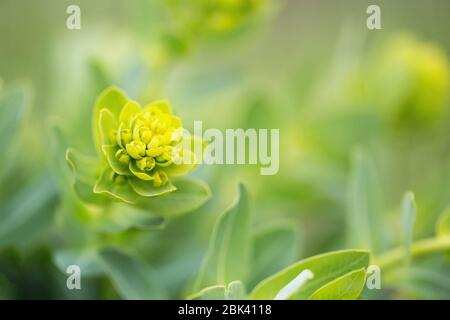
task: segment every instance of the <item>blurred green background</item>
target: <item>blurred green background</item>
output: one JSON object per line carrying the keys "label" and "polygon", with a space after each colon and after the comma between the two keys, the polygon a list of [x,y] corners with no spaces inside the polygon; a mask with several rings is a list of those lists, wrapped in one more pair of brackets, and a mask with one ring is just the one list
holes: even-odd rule
{"label": "blurred green background", "polygon": [[[299,259],[331,250],[362,247],[377,255],[402,244],[400,203],[406,190],[415,192],[417,207],[414,240],[434,236],[436,220],[450,203],[450,126],[449,99],[450,1],[346,1],[260,0],[236,1],[117,1],[1,0],[0,5],[0,69],[2,104],[0,124],[0,298],[88,299],[126,298],[115,285],[114,277],[88,260],[99,245],[115,246],[145,262],[159,281],[163,293],[155,298],[184,298],[188,294],[207,248],[212,228],[218,216],[234,198],[237,181],[244,181],[252,194],[254,215],[252,227],[255,239],[268,226],[280,224],[291,230],[288,238],[276,238],[284,249],[274,245],[267,263],[256,264],[245,284],[251,289],[260,280]],[[70,174],[59,139],[88,153],[91,143],[91,112],[96,96],[111,83],[123,88],[130,97],[144,103],[161,98],[168,99],[189,130],[195,120],[202,120],[205,128],[280,128],[280,170],[276,176],[260,176],[258,166],[202,166],[191,174],[210,184],[213,196],[201,209],[170,221],[164,229],[154,232],[103,234],[91,229],[81,209],[66,199],[70,188]],[[438,254],[405,267],[401,264],[383,278],[383,289],[365,296],[376,298],[450,298],[450,261],[446,255]],[[83,275],[83,290],[67,290],[65,268],[74,260],[88,269]],[[371,3],[381,6],[382,30],[368,30],[366,9]],[[72,3],[81,7],[81,30],[68,30],[66,9]],[[364,201],[368,221],[360,221],[361,212],[353,210],[357,199]],[[358,185],[358,171],[367,167],[364,186]]]}

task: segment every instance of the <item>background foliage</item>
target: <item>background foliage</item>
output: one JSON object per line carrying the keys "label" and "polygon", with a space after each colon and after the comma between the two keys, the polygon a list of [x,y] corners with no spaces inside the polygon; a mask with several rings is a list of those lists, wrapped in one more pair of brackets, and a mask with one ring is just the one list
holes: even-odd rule
{"label": "background foliage", "polygon": [[[205,1],[78,1],[82,15],[82,30],[71,31],[65,28],[67,1],[46,0],[32,1],[2,0],[0,4],[0,151],[0,298],[126,298],[137,299],[198,298],[271,298],[305,267],[314,268],[316,277],[293,298],[420,298],[450,299],[450,225],[449,200],[450,190],[449,25],[447,1],[378,1],[382,11],[382,31],[367,31],[366,22],[368,1]],[[280,128],[280,172],[274,176],[260,176],[258,166],[202,166],[189,175],[208,183],[212,196],[203,207],[173,219],[147,221],[124,219],[121,206],[107,212],[108,220],[74,194],[72,173],[64,158],[69,145],[86,154],[94,153],[91,120],[95,98],[111,84],[119,86],[132,98],[145,103],[155,99],[167,98],[188,129],[192,129],[193,120],[202,120],[206,128]],[[376,262],[382,269],[382,290],[364,290],[364,267]],[[70,263],[82,266],[82,290],[67,290],[65,269]]]}

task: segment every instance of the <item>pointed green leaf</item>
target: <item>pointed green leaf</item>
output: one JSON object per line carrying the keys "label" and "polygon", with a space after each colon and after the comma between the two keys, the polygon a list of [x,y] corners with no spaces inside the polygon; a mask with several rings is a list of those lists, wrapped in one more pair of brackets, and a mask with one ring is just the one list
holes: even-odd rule
{"label": "pointed green leaf", "polygon": [[410,250],[413,239],[413,232],[414,224],[416,216],[416,206],[414,198],[414,194],[411,192],[407,192],[403,198],[401,212],[402,210],[402,216],[403,234],[404,240],[405,256],[408,262],[410,260],[411,254]]}
{"label": "pointed green leaf", "polygon": [[251,218],[248,193],[244,186],[240,184],[237,198],[231,208],[224,212],[219,218],[213,230],[207,254],[203,262],[202,268],[198,277],[195,288],[200,288],[218,284],[225,284],[237,279],[241,280],[245,279],[249,270],[250,256],[251,251],[250,242],[250,224]]}
{"label": "pointed green leaf", "polygon": [[366,275],[365,268],[363,268],[350,272],[332,281],[321,287],[312,294],[309,298],[311,300],[356,300],[360,295],[364,287]]}
{"label": "pointed green leaf", "polygon": [[341,250],[314,256],[296,263],[259,283],[255,288],[251,294],[251,299],[273,299],[279,291],[295,278],[303,270],[308,269],[314,274],[314,278],[308,281],[294,297],[297,299],[306,299],[319,288],[333,280],[352,271],[368,267],[370,256],[367,251],[359,250]]}
{"label": "pointed green leaf", "polygon": [[355,248],[365,249],[369,249],[375,252],[379,251],[384,248],[384,244],[385,238],[382,233],[382,224],[379,220],[380,211],[379,204],[380,192],[378,186],[372,162],[363,149],[358,149],[353,153],[352,166],[352,171],[349,186],[347,230],[348,246]]}

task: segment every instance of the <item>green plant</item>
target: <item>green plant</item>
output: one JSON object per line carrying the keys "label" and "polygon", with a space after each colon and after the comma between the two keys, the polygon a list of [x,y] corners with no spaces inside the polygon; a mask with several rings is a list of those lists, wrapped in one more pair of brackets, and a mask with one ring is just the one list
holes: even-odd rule
{"label": "green plant", "polygon": [[[153,102],[143,109],[136,102],[129,100],[123,92],[113,86],[102,93],[95,104],[93,118],[93,132],[100,159],[82,155],[72,149],[67,150],[66,159],[73,171],[75,189],[80,198],[90,203],[108,206],[112,203],[119,202],[144,210],[145,214],[166,217],[178,215],[196,209],[206,201],[209,196],[209,190],[206,185],[198,181],[179,177],[190,171],[196,163],[192,151],[176,147],[183,138],[181,120],[171,114],[171,109],[168,103],[164,101]],[[185,164],[174,161],[173,157],[182,157],[188,153],[191,163]]]}

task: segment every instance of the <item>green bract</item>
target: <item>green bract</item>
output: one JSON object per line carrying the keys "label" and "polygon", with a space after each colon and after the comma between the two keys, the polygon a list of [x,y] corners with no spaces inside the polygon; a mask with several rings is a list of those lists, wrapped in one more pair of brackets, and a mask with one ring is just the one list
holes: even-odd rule
{"label": "green bract", "polygon": [[204,203],[209,196],[209,188],[202,183],[178,177],[191,171],[195,165],[194,152],[182,146],[191,146],[183,136],[181,119],[173,115],[168,101],[157,101],[142,107],[136,102],[131,100],[117,87],[109,87],[98,97],[95,107],[93,118],[93,131],[100,159],[81,155],[76,150],[68,149],[66,153],[66,159],[75,174],[75,191],[84,201],[102,206],[108,198],[132,205],[162,216],[174,215],[192,210]]}

